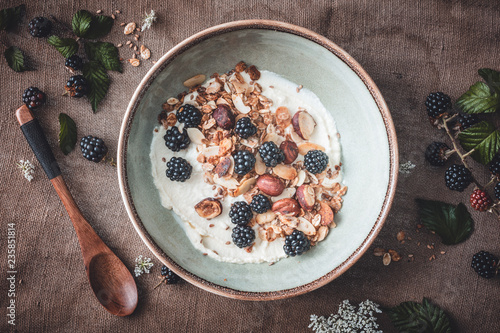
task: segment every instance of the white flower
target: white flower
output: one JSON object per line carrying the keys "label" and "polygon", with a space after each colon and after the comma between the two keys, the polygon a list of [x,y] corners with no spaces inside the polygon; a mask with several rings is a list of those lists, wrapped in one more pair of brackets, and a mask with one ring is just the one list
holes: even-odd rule
{"label": "white flower", "polygon": [[22,172],[24,176],[30,183],[33,178],[34,170],[34,165],[28,160],[20,160],[17,164],[17,166]]}
{"label": "white flower", "polygon": [[400,164],[399,171],[400,173],[405,174],[409,174],[413,171],[412,170],[417,166],[410,161],[405,162],[407,163]]}
{"label": "white flower", "polygon": [[331,314],[327,319],[323,316],[311,315],[310,319],[311,323],[308,327],[317,333],[383,333],[378,328],[377,319],[374,315],[374,313],[381,313],[381,311],[378,304],[368,300],[359,304],[357,312],[354,306],[351,305],[348,300],[344,300],[340,306],[337,314],[335,315]]}
{"label": "white flower", "polygon": [[143,20],[143,24],[141,30],[142,31],[146,30],[144,29],[149,29],[157,19],[156,14],[154,10],[153,11],[152,9],[150,14],[146,14],[145,18]]}
{"label": "white flower", "polygon": [[152,263],[150,258],[144,257],[144,259],[142,255],[138,255],[140,256],[135,259],[136,264],[134,270],[135,276],[137,277],[143,274],[144,273],[150,273],[150,269],[152,268],[154,264]]}

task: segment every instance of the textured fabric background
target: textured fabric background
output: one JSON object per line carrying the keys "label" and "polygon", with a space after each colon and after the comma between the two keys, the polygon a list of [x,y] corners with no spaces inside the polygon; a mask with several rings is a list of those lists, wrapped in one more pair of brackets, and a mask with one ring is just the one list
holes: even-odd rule
{"label": "textured fabric background", "polygon": [[[16,223],[17,241],[17,313],[15,329],[21,332],[125,331],[129,332],[306,332],[310,314],[327,315],[337,311],[339,302],[349,298],[354,305],[368,298],[386,306],[393,306],[404,301],[420,301],[426,296],[444,309],[452,319],[454,332],[500,332],[499,312],[500,278],[492,281],[479,278],[469,267],[472,254],[482,249],[500,254],[500,223],[490,214],[473,212],[475,231],[467,241],[455,246],[442,246],[438,237],[425,231],[417,232],[416,197],[443,200],[454,204],[468,201],[468,192],[455,193],[445,189],[442,169],[434,169],[424,162],[424,148],[433,140],[446,141],[445,135],[429,126],[423,104],[428,92],[441,90],[450,94],[454,100],[479,78],[475,72],[482,67],[500,68],[500,6],[497,1],[393,1],[389,0],[367,1],[193,1],[27,1],[27,15],[17,31],[7,34],[1,39],[22,48],[35,70],[17,74],[9,69],[3,57],[0,61],[0,217],[0,272],[0,331],[13,330],[6,322],[7,290],[7,223]],[[118,8],[122,12],[107,40],[118,44],[127,41],[118,23],[142,20],[144,12],[154,8],[160,18],[153,29],[142,34],[141,42],[150,48],[154,61],[183,39],[210,26],[234,20],[256,18],[281,20],[308,28],[331,39],[354,57],[374,79],[383,94],[392,113],[398,136],[402,164],[410,159],[417,166],[410,175],[400,175],[395,201],[385,226],[372,247],[393,248],[405,258],[386,267],[370,250],[347,272],[326,286],[308,294],[285,300],[259,303],[233,300],[211,294],[186,283],[152,289],[158,280],[160,262],[154,258],[153,273],[137,279],[140,295],[138,308],[130,317],[120,318],[108,314],[95,299],[88,284],[76,236],[65,210],[37,162],[34,182],[28,183],[14,165],[21,159],[35,160],[15,120],[14,111],[20,105],[22,91],[33,84],[48,94],[49,102],[37,114],[60,165],[65,179],[82,211],[96,231],[132,271],[137,255],[152,256],[133,228],[124,209],[118,187],[116,168],[102,163],[96,164],[85,161],[77,149],[65,157],[58,148],[58,114],[65,111],[78,123],[78,138],[90,134],[104,138],[112,154],[116,154],[120,124],[130,97],[143,76],[152,65],[150,60],[135,69],[125,62],[123,74],[111,73],[112,85],[98,113],[93,114],[87,101],[71,99],[61,96],[64,84],[70,75],[64,68],[62,56],[43,39],[32,38],[27,31],[27,23],[32,17],[53,15],[63,22],[70,23],[72,14],[80,9],[101,10],[109,16]],[[489,177],[484,167],[473,163],[474,171],[480,181],[486,183]],[[404,230],[413,240],[400,245],[396,239],[398,230]],[[381,314],[379,321],[386,332],[394,331],[387,317]],[[132,55],[129,48],[121,48],[120,55],[126,60]],[[23,3],[18,1],[2,1],[0,6],[4,8]],[[407,254],[414,254],[415,262],[407,262]],[[427,260],[434,253],[437,260]]]}

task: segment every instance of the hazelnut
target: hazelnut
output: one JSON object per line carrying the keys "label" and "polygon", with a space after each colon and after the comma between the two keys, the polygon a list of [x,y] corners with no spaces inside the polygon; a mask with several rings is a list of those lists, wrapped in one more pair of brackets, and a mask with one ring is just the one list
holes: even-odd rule
{"label": "hazelnut", "polygon": [[324,202],[320,202],[320,208],[318,212],[319,215],[321,215],[321,225],[328,226],[333,223],[334,219],[334,213],[330,206]]}
{"label": "hazelnut", "polygon": [[208,220],[209,220],[218,216],[222,213],[222,206],[219,200],[212,198],[206,198],[201,201],[197,204],[195,205],[195,209],[199,216]]}
{"label": "hazelnut", "polygon": [[213,117],[216,121],[217,125],[223,129],[228,130],[233,129],[235,125],[235,117],[229,106],[226,104],[219,104],[213,113]]}
{"label": "hazelnut", "polygon": [[272,206],[272,211],[281,213],[282,215],[293,216],[298,216],[300,213],[300,207],[298,203],[295,199],[290,198],[287,198],[276,201]]}
{"label": "hazelnut", "polygon": [[283,164],[290,164],[294,162],[298,155],[299,151],[298,147],[296,143],[292,141],[286,140],[281,143],[280,148],[283,152],[285,157]]}
{"label": "hazelnut", "polygon": [[299,203],[302,208],[307,211],[311,211],[313,209],[315,202],[315,192],[313,187],[309,185],[303,185],[299,186],[296,191],[296,196]]}
{"label": "hazelnut", "polygon": [[305,140],[309,140],[314,130],[316,123],[312,116],[308,112],[304,111],[299,111],[295,113],[292,119],[292,124],[295,131],[301,138]]}
{"label": "hazelnut", "polygon": [[225,176],[228,172],[230,168],[232,163],[230,158],[228,157],[222,157],[217,165],[214,170],[214,174],[215,172],[219,177],[220,178]]}
{"label": "hazelnut", "polygon": [[273,176],[269,174],[266,174],[259,176],[257,180],[257,187],[264,193],[271,196],[276,196],[280,195],[283,191],[285,187],[285,184],[277,177]]}

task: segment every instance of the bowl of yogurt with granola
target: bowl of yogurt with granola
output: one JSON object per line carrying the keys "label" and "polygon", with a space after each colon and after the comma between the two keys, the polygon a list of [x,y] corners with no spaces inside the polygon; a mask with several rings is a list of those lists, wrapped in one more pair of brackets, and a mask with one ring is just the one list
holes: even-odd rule
{"label": "bowl of yogurt with granola", "polygon": [[186,280],[211,292],[238,299],[265,300],[295,296],[318,288],[346,271],[367,249],[380,230],[390,207],[396,184],[397,144],[390,114],[376,86],[360,66],[340,48],[325,38],[303,28],[275,21],[252,20],[233,22],[208,29],[185,40],[160,59],[142,81],[131,101],[123,122],[119,143],[118,166],[121,191],[129,216],[142,239],[159,259]]}

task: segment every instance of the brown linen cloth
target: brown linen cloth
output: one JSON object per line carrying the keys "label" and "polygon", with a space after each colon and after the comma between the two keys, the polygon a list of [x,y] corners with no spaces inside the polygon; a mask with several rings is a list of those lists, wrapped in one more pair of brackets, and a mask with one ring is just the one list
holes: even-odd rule
{"label": "brown linen cloth", "polygon": [[[500,280],[480,279],[470,268],[471,255],[483,248],[500,256],[500,223],[490,214],[472,212],[476,230],[466,242],[453,246],[443,246],[437,236],[416,228],[418,221],[414,199],[418,197],[455,203],[467,202],[472,185],[463,194],[445,189],[442,168],[431,168],[424,160],[424,150],[431,141],[448,141],[444,133],[429,126],[423,102],[430,91],[444,91],[455,99],[479,78],[475,72],[482,67],[499,68],[500,3],[493,1],[255,1],[81,1],[68,2],[49,0],[27,2],[27,14],[17,32],[6,34],[5,41],[21,48],[35,70],[16,74],[1,59],[0,100],[2,115],[0,119],[0,203],[1,210],[0,245],[2,278],[0,284],[0,331],[12,330],[42,332],[101,331],[144,332],[308,332],[309,314],[328,315],[336,312],[342,300],[349,299],[353,305],[370,298],[384,306],[393,306],[404,301],[420,301],[426,296],[444,309],[452,319],[454,332],[500,332]],[[97,114],[93,114],[87,100],[62,97],[63,86],[70,75],[64,68],[62,56],[43,39],[33,38],[27,32],[28,19],[52,15],[69,25],[72,14],[80,8],[109,15],[120,9],[113,31],[104,40],[119,44],[132,39],[123,35],[122,22],[139,22],[146,11],[155,10],[159,17],[152,29],[142,33],[139,43],[149,47],[154,61],[187,36],[214,25],[235,20],[256,18],[280,20],[308,28],[332,40],[354,57],[374,79],[383,94],[392,113],[397,132],[402,163],[411,160],[417,166],[409,175],[401,174],[393,207],[381,233],[367,253],[347,272],[326,286],[305,295],[285,300],[266,302],[237,301],[212,294],[185,283],[153,289],[160,271],[160,262],[155,258],[152,273],[138,278],[139,304],[134,314],[125,318],[115,317],[106,312],[96,300],[87,281],[76,236],[65,210],[37,162],[34,181],[28,183],[14,165],[21,159],[35,160],[14,118],[14,111],[21,103],[21,94],[28,86],[37,86],[48,94],[48,105],[36,112],[60,165],[64,177],[82,211],[96,231],[132,271],[137,255],[153,256],[135,232],[122,203],[115,168],[105,163],[96,164],[83,160],[78,147],[66,157],[57,147],[60,112],[65,112],[77,122],[79,138],[89,134],[104,138],[112,155],[116,154],[120,125],[129,100],[139,82],[153,63],[150,59],[136,68],[124,61],[123,74],[111,72],[112,85]],[[6,317],[7,297],[7,223],[16,223],[16,327],[8,325]],[[374,247],[397,250],[404,259],[384,267],[381,258],[372,254]],[[487,183],[489,176],[486,168],[473,162],[474,172],[481,183]],[[379,315],[379,322],[386,333],[395,331],[386,315]],[[413,239],[401,244],[395,238],[400,229]],[[126,60],[133,56],[129,47],[122,47],[119,54]],[[5,8],[23,3],[16,1],[3,1],[0,6]],[[415,261],[407,260],[412,253]]]}

